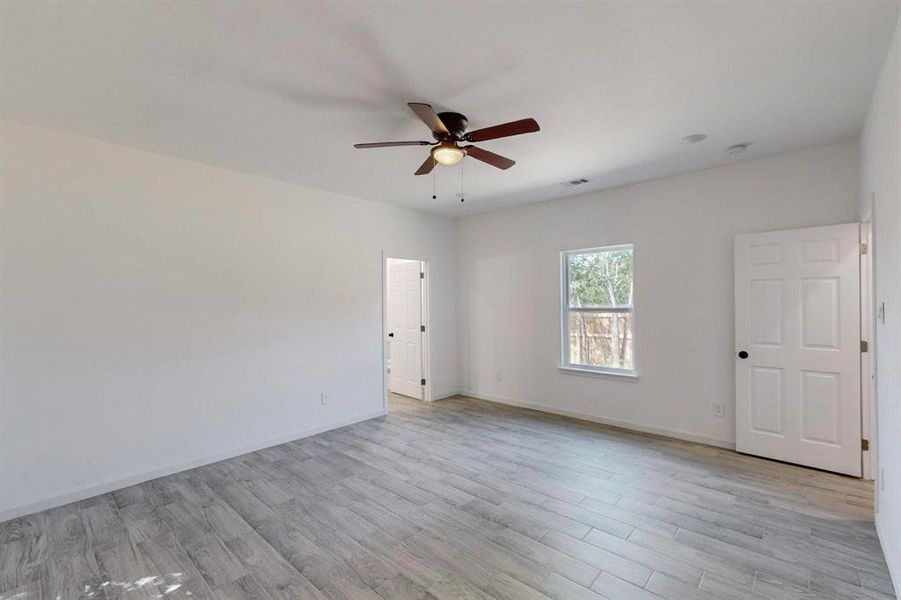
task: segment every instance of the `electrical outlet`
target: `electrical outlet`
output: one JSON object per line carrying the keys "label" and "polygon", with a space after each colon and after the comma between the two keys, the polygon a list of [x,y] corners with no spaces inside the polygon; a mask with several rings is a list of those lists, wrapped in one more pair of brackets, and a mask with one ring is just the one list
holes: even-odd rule
{"label": "electrical outlet", "polygon": [[725,417],[725,407],[724,403],[713,403],[713,412],[714,416],[719,417]]}
{"label": "electrical outlet", "polygon": [[495,381],[498,382],[502,382],[503,379],[501,371],[496,371],[495,374]]}
{"label": "electrical outlet", "polygon": [[320,393],[320,402],[323,406],[327,404],[329,399],[328,394],[324,393]]}

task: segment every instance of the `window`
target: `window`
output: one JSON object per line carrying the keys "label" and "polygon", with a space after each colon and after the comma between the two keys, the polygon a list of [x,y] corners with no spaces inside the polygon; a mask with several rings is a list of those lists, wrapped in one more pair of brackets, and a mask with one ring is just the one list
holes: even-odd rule
{"label": "window", "polygon": [[562,367],[625,375],[635,375],[634,355],[633,266],[633,248],[630,244],[600,248],[568,251],[561,253],[562,280]]}

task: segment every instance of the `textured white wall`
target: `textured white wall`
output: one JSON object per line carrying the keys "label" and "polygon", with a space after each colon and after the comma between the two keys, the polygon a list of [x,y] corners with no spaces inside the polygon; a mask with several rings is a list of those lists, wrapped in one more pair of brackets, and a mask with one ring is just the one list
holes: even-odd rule
{"label": "textured white wall", "polygon": [[[461,378],[466,389],[473,395],[534,406],[702,441],[730,445],[734,442],[733,410],[734,396],[733,235],[743,233],[857,221],[858,143],[846,143],[647,182],[570,199],[466,218],[459,222],[459,265],[461,281]],[[624,243],[635,244],[635,293],[638,382],[628,382],[559,372],[559,251]],[[712,403],[726,403],[726,418],[713,416]]]}
{"label": "textured white wall", "polygon": [[876,274],[875,298],[877,305],[885,303],[885,322],[877,320],[875,334],[875,348],[877,364],[877,442],[878,446],[877,493],[877,526],[897,592],[901,596],[901,116],[901,20],[899,20],[861,137],[861,198],[866,199],[872,192],[874,200],[874,258]]}
{"label": "textured white wall", "polygon": [[[0,336],[0,519],[89,495],[138,479],[379,414],[382,410],[382,255],[419,257],[430,261],[433,393],[438,397],[458,389],[455,226],[451,220],[323,192],[87,139],[2,121],[2,207],[0,211]],[[331,396],[327,406],[320,406],[319,393]]]}

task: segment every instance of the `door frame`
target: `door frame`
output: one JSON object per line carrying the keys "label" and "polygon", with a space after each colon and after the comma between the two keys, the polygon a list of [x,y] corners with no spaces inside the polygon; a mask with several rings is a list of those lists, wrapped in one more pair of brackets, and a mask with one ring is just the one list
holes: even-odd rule
{"label": "door frame", "polygon": [[866,244],[867,252],[860,256],[860,297],[861,340],[867,342],[867,353],[861,353],[861,429],[862,439],[869,439],[869,451],[862,451],[862,478],[868,480],[874,480],[877,468],[878,439],[876,389],[876,342],[875,338],[876,316],[874,237],[875,233],[873,191],[865,197],[860,210],[860,243]]}
{"label": "door frame", "polygon": [[388,351],[388,263],[389,259],[415,261],[420,263],[423,275],[421,282],[421,305],[422,325],[425,325],[425,331],[421,333],[422,338],[421,349],[422,354],[421,361],[422,376],[426,381],[423,390],[422,400],[426,402],[432,402],[432,391],[430,349],[430,334],[429,285],[430,277],[428,260],[403,256],[389,255],[384,249],[381,254],[382,278],[382,377],[383,407],[384,413],[388,412],[389,402]]}

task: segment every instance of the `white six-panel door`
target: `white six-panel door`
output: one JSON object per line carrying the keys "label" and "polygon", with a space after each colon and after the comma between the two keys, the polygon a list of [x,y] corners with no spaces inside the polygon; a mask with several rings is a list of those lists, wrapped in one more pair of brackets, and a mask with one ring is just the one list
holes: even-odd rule
{"label": "white six-panel door", "polygon": [[390,367],[389,388],[392,392],[421,399],[423,393],[422,380],[422,292],[421,265],[420,261],[398,261],[390,260],[388,266],[388,324],[390,355]]}
{"label": "white six-panel door", "polygon": [[856,476],[861,474],[860,338],[859,311],[859,234],[858,223],[744,235],[735,237],[735,319],[736,446],[738,451]]}

